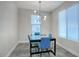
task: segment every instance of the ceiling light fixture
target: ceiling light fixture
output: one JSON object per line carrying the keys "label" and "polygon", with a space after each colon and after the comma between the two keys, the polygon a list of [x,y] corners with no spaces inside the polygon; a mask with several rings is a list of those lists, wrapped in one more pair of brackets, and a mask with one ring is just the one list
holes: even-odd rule
{"label": "ceiling light fixture", "polygon": [[35,15],[37,12],[35,9],[34,11]]}
{"label": "ceiling light fixture", "polygon": [[41,16],[41,13],[40,15],[41,12],[40,13],[41,10],[41,3],[43,2],[39,1],[38,0],[39,6],[39,16]]}
{"label": "ceiling light fixture", "polygon": [[[39,16],[41,16],[41,11],[40,13],[41,9],[41,3],[43,2],[39,1]],[[45,22],[47,17],[45,15],[44,17],[43,15],[43,19]]]}
{"label": "ceiling light fixture", "polygon": [[34,12],[33,10],[34,14],[38,14],[41,18],[42,19],[45,21],[46,21],[47,16],[41,16],[41,3],[43,2],[39,1],[38,0],[39,5],[38,6],[38,10],[34,10]]}
{"label": "ceiling light fixture", "polygon": [[43,20],[45,21],[46,20],[46,16],[44,16]]}

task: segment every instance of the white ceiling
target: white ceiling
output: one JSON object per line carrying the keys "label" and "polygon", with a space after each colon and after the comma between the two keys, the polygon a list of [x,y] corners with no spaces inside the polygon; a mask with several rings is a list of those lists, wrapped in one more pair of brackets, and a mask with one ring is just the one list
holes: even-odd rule
{"label": "white ceiling", "polygon": [[[49,11],[51,11],[59,6],[64,2],[62,1],[41,1],[41,5],[40,3],[41,9],[40,7],[41,11],[51,12]],[[24,8],[34,10],[38,10],[39,9],[39,5],[38,1],[17,1],[15,2],[18,8]]]}

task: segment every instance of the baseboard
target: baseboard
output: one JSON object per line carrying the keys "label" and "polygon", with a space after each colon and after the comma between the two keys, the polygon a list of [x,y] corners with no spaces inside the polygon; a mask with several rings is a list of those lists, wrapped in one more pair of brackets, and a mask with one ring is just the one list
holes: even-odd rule
{"label": "baseboard", "polygon": [[79,57],[79,53],[78,53],[71,49],[66,47],[61,44],[57,42],[57,46],[58,45],[71,53],[76,56]]}
{"label": "baseboard", "polygon": [[29,43],[26,41],[18,41],[9,52],[6,56],[7,57],[9,57],[16,47],[19,43]]}
{"label": "baseboard", "polygon": [[18,41],[18,43],[30,43],[27,41]]}
{"label": "baseboard", "polygon": [[9,57],[14,50],[18,44],[18,41],[12,48],[6,56],[7,57]]}

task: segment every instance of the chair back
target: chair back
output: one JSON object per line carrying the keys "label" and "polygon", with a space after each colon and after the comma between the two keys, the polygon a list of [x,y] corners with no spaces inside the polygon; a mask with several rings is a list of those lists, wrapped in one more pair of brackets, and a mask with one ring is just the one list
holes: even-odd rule
{"label": "chair back", "polygon": [[39,32],[35,32],[35,35],[40,35],[40,33]]}
{"label": "chair back", "polygon": [[41,37],[41,42],[39,44],[39,48],[43,49],[50,48],[50,38],[48,37],[43,37],[42,39]]}
{"label": "chair back", "polygon": [[50,32],[49,37],[51,40],[52,38],[52,34]]}
{"label": "chair back", "polygon": [[30,41],[30,35],[28,35],[29,43]]}

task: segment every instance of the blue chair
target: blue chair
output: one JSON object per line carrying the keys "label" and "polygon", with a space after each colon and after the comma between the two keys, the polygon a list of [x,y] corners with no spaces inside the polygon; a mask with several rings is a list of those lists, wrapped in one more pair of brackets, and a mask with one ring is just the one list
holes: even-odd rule
{"label": "blue chair", "polygon": [[[41,42],[39,44],[39,49],[41,49],[41,53],[43,49],[46,49],[49,55],[50,55],[48,49],[49,51],[50,45],[50,38],[48,37],[43,37],[42,39],[41,37]],[[40,55],[41,56],[42,56],[42,52]]]}
{"label": "blue chair", "polygon": [[49,36],[50,39],[52,39],[52,33],[50,33]]}
{"label": "blue chair", "polygon": [[[32,54],[32,48],[33,48],[37,49],[36,48],[38,49],[38,44],[36,43],[30,42],[31,39],[30,36],[29,34],[28,37],[30,45],[30,56],[32,56],[31,52]],[[35,50],[35,51],[36,51],[37,50]]]}
{"label": "blue chair", "polygon": [[39,32],[35,32],[35,35],[40,35],[40,33]]}

